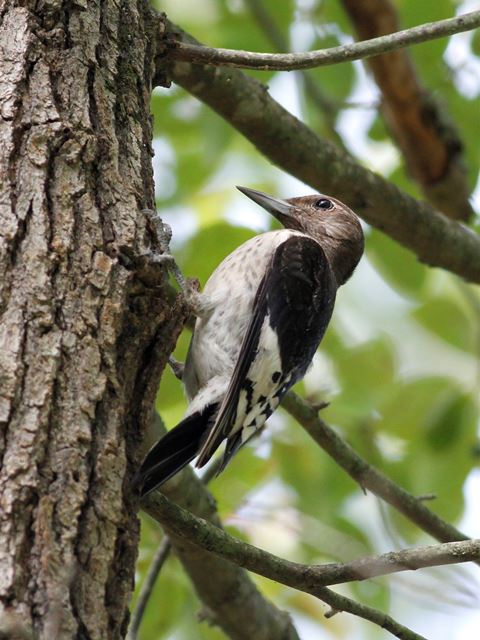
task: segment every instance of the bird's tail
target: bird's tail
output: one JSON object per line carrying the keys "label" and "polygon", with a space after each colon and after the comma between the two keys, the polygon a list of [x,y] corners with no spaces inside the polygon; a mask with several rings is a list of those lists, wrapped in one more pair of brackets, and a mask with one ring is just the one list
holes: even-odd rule
{"label": "bird's tail", "polygon": [[152,448],[146,456],[133,480],[134,489],[143,497],[173,476],[189,463],[198,453],[215,417],[218,403],[214,403],[206,406],[202,411],[196,412],[182,420],[176,427],[164,435]]}

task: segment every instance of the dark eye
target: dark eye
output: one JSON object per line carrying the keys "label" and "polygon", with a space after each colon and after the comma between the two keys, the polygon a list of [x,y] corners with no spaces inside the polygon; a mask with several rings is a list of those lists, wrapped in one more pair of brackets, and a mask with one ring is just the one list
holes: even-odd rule
{"label": "dark eye", "polygon": [[317,200],[314,205],[317,209],[325,210],[329,210],[333,208],[333,204],[332,201],[326,198],[322,198],[318,200]]}

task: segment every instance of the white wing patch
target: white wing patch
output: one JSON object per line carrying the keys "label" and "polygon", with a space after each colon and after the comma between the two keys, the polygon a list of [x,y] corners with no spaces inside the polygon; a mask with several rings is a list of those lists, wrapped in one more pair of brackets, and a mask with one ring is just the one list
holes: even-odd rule
{"label": "white wing patch", "polygon": [[272,378],[276,372],[281,372],[281,360],[277,335],[270,326],[270,319],[267,314],[261,329],[258,345],[258,350],[246,376],[247,385],[240,391],[236,417],[231,433],[232,435],[242,429],[242,441],[246,441],[257,430],[263,425],[266,419],[266,409],[270,408],[269,414],[278,406],[279,400],[274,396],[280,387]]}

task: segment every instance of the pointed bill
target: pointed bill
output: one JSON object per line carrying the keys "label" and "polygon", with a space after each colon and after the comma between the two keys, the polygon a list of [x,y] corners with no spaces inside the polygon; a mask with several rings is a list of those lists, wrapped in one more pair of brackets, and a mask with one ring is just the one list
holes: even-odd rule
{"label": "pointed bill", "polygon": [[295,207],[286,201],[281,199],[276,198],[257,190],[245,187],[237,186],[236,188],[275,217],[281,222],[283,223],[282,216],[291,217],[295,217]]}

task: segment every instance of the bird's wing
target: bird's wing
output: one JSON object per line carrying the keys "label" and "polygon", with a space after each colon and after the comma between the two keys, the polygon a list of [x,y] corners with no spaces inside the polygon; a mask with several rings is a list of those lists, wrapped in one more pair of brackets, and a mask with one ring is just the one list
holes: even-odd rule
{"label": "bird's wing", "polygon": [[252,316],[243,341],[233,375],[214,424],[200,450],[197,467],[206,463],[224,438],[228,439],[224,460],[225,464],[239,446],[258,430],[276,407],[285,393],[306,371],[329,322],[333,308],[336,290],[335,279],[324,252],[319,243],[307,236],[296,235],[289,238],[277,247],[257,291],[252,311]]}

